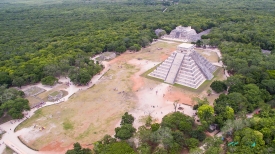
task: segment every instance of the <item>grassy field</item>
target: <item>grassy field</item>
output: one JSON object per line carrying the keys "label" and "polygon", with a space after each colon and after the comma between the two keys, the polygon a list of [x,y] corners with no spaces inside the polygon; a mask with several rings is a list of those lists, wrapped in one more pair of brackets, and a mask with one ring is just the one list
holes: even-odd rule
{"label": "grassy field", "polygon": [[[151,60],[149,61],[160,62],[167,58],[175,49],[178,43],[157,42],[146,48],[145,48],[138,52],[127,52],[110,61],[110,70],[102,77],[98,83],[88,90],[80,91],[76,93],[66,102],[42,108],[36,111],[35,115],[19,125],[16,129],[17,131],[23,128],[31,128],[35,124],[46,128],[42,135],[27,143],[30,147],[44,151],[48,151],[53,150],[56,146],[65,147],[71,146],[75,142],[79,142],[83,145],[89,145],[99,140],[106,134],[114,135],[114,129],[125,112],[133,109],[138,100],[133,89],[133,83],[132,78],[135,73],[139,71],[135,66],[126,63],[130,60],[135,59]],[[148,88],[159,83],[155,81],[146,79],[143,88]],[[47,92],[45,92],[39,95],[40,98],[45,98],[51,93],[57,90],[57,88]],[[159,51],[158,48],[164,48]],[[183,90],[177,87],[173,88]]]}
{"label": "grassy field", "polygon": [[[108,73],[106,73],[99,83],[97,83],[94,87],[84,91],[80,91],[71,97],[69,101],[60,104],[39,109],[35,115],[25,122],[18,126],[17,131],[25,127],[32,127],[34,124],[45,127],[50,130],[52,126],[55,130],[42,136],[44,137],[37,138],[35,142],[31,143],[30,146],[37,149],[42,149],[48,144],[54,141],[59,141],[64,138],[64,144],[65,146],[73,142],[78,141],[90,144],[102,138],[106,134],[113,134],[114,127],[121,117],[124,112],[130,110],[133,106],[135,102],[135,98],[131,91],[130,80],[125,74],[130,74],[133,68],[129,67],[123,65],[123,69],[119,69],[114,65]],[[117,93],[125,90],[125,94],[119,94]],[[118,88],[118,91],[114,91],[113,88]],[[48,96],[45,93],[41,97]],[[51,91],[46,93],[52,93]]]}
{"label": "grassy field", "polygon": [[[181,44],[179,43],[173,43],[159,42],[155,43],[157,44],[152,44],[152,45],[146,48],[141,49],[140,53],[141,52],[145,52],[140,58],[152,61],[158,61],[160,62],[166,59],[171,53],[172,52],[176,50],[177,45]],[[156,54],[161,55],[157,57],[159,58],[157,59],[156,60],[156,56],[153,55]]]}
{"label": "grassy field", "polygon": [[25,98],[29,100],[29,104],[31,108],[36,105],[40,103],[41,101],[41,99],[36,98],[32,96],[29,96]]}

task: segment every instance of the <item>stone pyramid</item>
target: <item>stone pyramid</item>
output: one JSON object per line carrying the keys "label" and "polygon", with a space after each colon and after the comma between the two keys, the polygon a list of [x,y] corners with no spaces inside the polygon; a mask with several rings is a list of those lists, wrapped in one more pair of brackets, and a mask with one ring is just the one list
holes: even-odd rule
{"label": "stone pyramid", "polygon": [[213,78],[213,74],[212,74],[217,68],[208,61],[194,50],[194,45],[192,44],[183,43],[178,46],[176,51],[174,52],[162,63],[152,72],[148,75],[150,76],[164,80],[164,82],[171,84],[175,83],[196,89],[206,80],[210,80]]}

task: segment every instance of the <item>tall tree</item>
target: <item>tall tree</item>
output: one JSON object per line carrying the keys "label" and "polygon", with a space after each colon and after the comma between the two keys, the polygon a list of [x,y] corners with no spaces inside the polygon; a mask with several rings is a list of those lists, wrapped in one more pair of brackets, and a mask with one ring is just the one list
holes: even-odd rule
{"label": "tall tree", "polygon": [[5,84],[9,86],[12,84],[12,80],[9,75],[8,73],[4,72],[0,72],[0,85],[4,85]]}
{"label": "tall tree", "polygon": [[124,125],[123,125],[120,127],[115,128],[115,137],[122,140],[126,140],[131,138],[136,131],[136,129],[130,124],[126,124]]}
{"label": "tall tree", "polygon": [[213,90],[218,93],[225,91],[227,88],[226,84],[224,82],[220,81],[214,81],[210,86],[212,89]]}
{"label": "tall tree", "polygon": [[214,108],[212,106],[204,104],[205,105],[200,106],[198,109],[198,116],[202,122],[203,121],[204,121],[208,123],[209,125],[212,121],[213,123],[214,118],[213,120],[214,110]]}
{"label": "tall tree", "polygon": [[120,125],[131,124],[133,124],[134,120],[134,117],[130,114],[127,113],[129,112],[125,112],[125,113],[122,117],[122,119]]}
{"label": "tall tree", "polygon": [[67,151],[66,154],[92,154],[92,150],[87,148],[82,148],[80,144],[77,142],[78,143],[74,143],[74,149],[70,150]]}

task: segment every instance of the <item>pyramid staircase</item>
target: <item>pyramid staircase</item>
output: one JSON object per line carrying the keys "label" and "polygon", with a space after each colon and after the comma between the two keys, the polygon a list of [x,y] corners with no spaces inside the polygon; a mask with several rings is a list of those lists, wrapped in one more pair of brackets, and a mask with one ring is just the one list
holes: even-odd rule
{"label": "pyramid staircase", "polygon": [[162,63],[152,72],[148,75],[150,76],[164,80],[164,82],[171,84],[177,83],[178,84],[197,89],[205,80],[210,80],[214,77],[212,73],[216,70],[216,67],[209,62],[202,56],[199,54],[194,50],[189,50],[188,52],[184,53],[180,51],[176,51],[174,52]]}
{"label": "pyramid staircase", "polygon": [[180,53],[176,53],[176,56],[175,56],[169,71],[165,79],[165,82],[172,84],[174,84],[175,79],[177,75],[182,62],[184,57],[184,54]]}

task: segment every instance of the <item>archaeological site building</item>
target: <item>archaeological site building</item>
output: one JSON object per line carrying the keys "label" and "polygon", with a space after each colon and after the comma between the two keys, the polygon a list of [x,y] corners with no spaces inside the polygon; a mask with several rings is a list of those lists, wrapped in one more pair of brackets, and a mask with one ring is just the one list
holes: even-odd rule
{"label": "archaeological site building", "polygon": [[195,42],[199,40],[200,38],[194,29],[191,28],[191,26],[185,27],[179,26],[177,27],[175,28],[177,29],[172,30],[169,35],[165,35],[165,38],[174,39],[182,40],[184,42]]}
{"label": "archaeological site building", "polygon": [[164,80],[164,82],[171,84],[177,83],[178,84],[196,89],[206,80],[210,80],[213,78],[213,74],[214,72],[217,68],[208,61],[202,56],[194,50],[194,45],[192,44],[183,43],[179,45],[178,46],[176,51],[175,51],[163,62],[152,72],[149,75],[149,76],[157,78]]}

